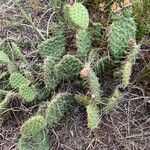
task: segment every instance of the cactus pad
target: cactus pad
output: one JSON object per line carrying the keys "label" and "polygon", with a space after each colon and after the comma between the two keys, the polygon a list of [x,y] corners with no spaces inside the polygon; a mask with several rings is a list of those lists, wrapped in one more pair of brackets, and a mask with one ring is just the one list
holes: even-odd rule
{"label": "cactus pad", "polygon": [[29,86],[30,82],[30,81],[21,74],[19,73],[15,73],[11,74],[11,75],[9,79],[9,81],[12,87],[14,88],[18,88],[22,86],[27,86],[25,87]]}
{"label": "cactus pad", "polygon": [[87,9],[80,3],[76,3],[72,5],[68,5],[66,6],[64,11],[66,19],[70,25],[76,28],[82,29],[86,29],[88,27],[89,23],[89,15]]}
{"label": "cactus pad", "polygon": [[7,54],[2,51],[0,51],[0,63],[4,63],[8,64],[10,61]]}
{"label": "cactus pad", "polygon": [[49,39],[45,41],[44,41],[39,45],[38,46],[38,50],[41,55],[42,56],[44,56],[45,57],[50,55],[54,57],[58,57],[58,58],[62,56],[65,52],[65,39],[61,37],[53,37]]}
{"label": "cactus pad", "polygon": [[49,143],[47,133],[43,132],[45,131],[40,131],[42,132],[39,132],[31,136],[28,136],[22,135],[20,139],[19,140],[18,145],[18,149],[21,150],[47,150],[51,149],[49,147]]}
{"label": "cactus pad", "polygon": [[81,61],[74,56],[68,54],[64,56],[57,65],[56,64],[54,68],[57,75],[63,78],[68,78],[66,79],[71,78],[72,78],[80,74],[80,70],[82,69],[82,65]]}
{"label": "cactus pad", "polygon": [[37,115],[39,116],[34,116],[29,119],[22,125],[20,130],[22,135],[34,135],[39,132],[42,131],[43,131],[43,130],[46,126],[46,121],[43,116]]}
{"label": "cactus pad", "polygon": [[77,55],[82,58],[83,57],[84,59],[87,55],[87,54],[89,51],[91,47],[91,38],[89,33],[85,30],[79,30],[76,36],[76,41],[77,51]]}
{"label": "cactus pad", "polygon": [[25,86],[21,86],[19,89],[19,93],[22,99],[23,104],[24,103],[28,103],[26,104],[30,103],[28,104],[33,103],[34,103],[35,99],[37,95],[37,93],[30,87]]}
{"label": "cactus pad", "polygon": [[[136,26],[134,21],[130,13],[127,12],[130,11],[130,8],[126,8],[126,10],[122,11],[119,17],[119,18],[113,20],[113,21],[109,28],[108,35],[108,44],[112,58],[117,59],[118,59],[124,55],[126,53],[128,45],[128,41],[131,39],[135,39],[136,33]],[[124,14],[128,13],[128,15],[124,15]],[[116,15],[118,15],[117,13]]]}
{"label": "cactus pad", "polygon": [[87,115],[88,127],[93,130],[97,128],[99,123],[100,123],[100,119],[101,115],[100,117],[101,113],[100,108],[94,103],[89,104],[86,108],[87,112]]}
{"label": "cactus pad", "polygon": [[50,126],[54,123],[55,123],[61,119],[61,118],[67,110],[68,108],[74,100],[74,98],[71,94],[67,93],[60,93],[62,94],[57,94],[50,102],[48,105],[46,112],[46,119],[49,126]]}
{"label": "cactus pad", "polygon": [[54,71],[54,66],[56,62],[57,64],[58,60],[59,59],[49,56],[48,57],[44,59],[44,68],[43,66],[44,74],[44,81],[46,85],[46,87],[50,90],[55,89],[60,82],[61,81],[59,77],[58,78]]}

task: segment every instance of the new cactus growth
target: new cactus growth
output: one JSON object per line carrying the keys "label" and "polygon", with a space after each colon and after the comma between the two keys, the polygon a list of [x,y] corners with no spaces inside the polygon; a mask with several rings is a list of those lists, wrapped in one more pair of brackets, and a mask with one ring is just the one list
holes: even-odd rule
{"label": "new cactus growth", "polygon": [[64,55],[64,56],[60,61],[59,63],[55,65],[54,69],[56,73],[59,77],[67,79],[69,78],[73,79],[71,78],[78,76],[80,73],[81,68],[82,70],[82,62],[74,56],[72,55],[66,54],[68,55]]}
{"label": "new cactus growth", "polygon": [[73,5],[69,5],[67,4],[64,9],[64,13],[65,13],[64,15],[66,20],[67,20],[69,24],[75,28],[80,29],[87,29],[87,28],[89,25],[89,15],[87,9],[80,3],[74,3]]}
{"label": "new cactus growth", "polygon": [[91,38],[89,32],[86,30],[78,30],[78,33],[76,35],[76,39],[77,53],[78,56],[83,59],[84,57],[84,60],[87,55],[91,47]]}
{"label": "new cactus growth", "polygon": [[31,104],[34,103],[37,97],[37,92],[30,87],[25,86],[21,85],[23,86],[19,87],[19,92],[21,99],[22,97],[22,102],[27,104]]}
{"label": "new cactus growth", "polygon": [[21,74],[19,73],[15,73],[11,74],[11,75],[9,79],[9,81],[12,87],[16,89],[22,86],[24,86],[28,87],[30,85],[30,81]]}
{"label": "new cactus growth", "polygon": [[70,105],[71,105],[74,100],[74,96],[69,93],[59,93],[61,94],[57,94],[49,103],[46,111],[46,119],[49,126],[50,126],[60,120],[61,118],[67,110]]}
{"label": "new cactus growth", "polygon": [[100,109],[95,103],[91,103],[86,107],[87,115],[88,127],[92,130],[96,129],[97,128],[99,123],[100,123],[100,119],[101,113]]}
{"label": "new cactus growth", "polygon": [[109,49],[113,59],[120,59],[118,58],[123,57],[127,50],[128,45],[128,41],[131,39],[135,39],[136,33],[136,26],[132,16],[132,6],[128,6],[130,7],[126,7],[121,10],[117,8],[116,7],[112,9],[113,13],[112,19],[113,21],[109,28],[108,35],[108,43]]}
{"label": "new cactus growth", "polygon": [[8,64],[10,61],[8,55],[2,51],[0,51],[0,63],[3,63]]}

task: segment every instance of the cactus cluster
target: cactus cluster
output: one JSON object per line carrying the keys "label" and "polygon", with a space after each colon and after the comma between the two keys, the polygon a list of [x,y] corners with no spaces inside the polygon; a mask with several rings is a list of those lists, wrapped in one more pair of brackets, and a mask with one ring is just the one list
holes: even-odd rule
{"label": "cactus cluster", "polygon": [[[40,77],[36,77],[32,72],[31,74],[30,66],[25,56],[13,41],[11,44],[14,56],[13,61],[5,51],[0,51],[0,63],[6,64],[8,69],[9,78],[8,80],[11,86],[9,90],[4,89],[0,89],[0,96],[3,95],[7,97],[0,103],[0,113],[5,111],[9,106],[10,100],[16,97],[23,103],[28,106],[29,104],[32,105],[40,101],[47,101],[39,109],[39,111],[22,125],[21,130],[21,137],[18,144],[19,150],[46,150],[50,149],[48,141],[48,136],[45,130],[47,128],[58,122],[67,111],[70,106],[77,102],[79,104],[86,107],[88,127],[93,130],[97,128],[101,120],[102,113],[110,113],[117,105],[123,93],[121,92],[119,87],[126,88],[129,84],[133,65],[141,47],[135,42],[136,32],[136,26],[132,16],[132,6],[124,2],[124,5],[121,9],[118,4],[114,3],[112,7],[112,23],[108,28],[108,48],[111,54],[110,58],[101,56],[98,49],[92,48],[92,40],[91,36],[94,32],[90,33],[89,26],[89,13],[84,5],[77,2],[73,4],[66,4],[64,7],[64,21],[63,25],[56,25],[53,30],[50,38],[40,43],[37,47],[37,51],[40,55],[41,62],[43,62],[42,66],[39,70]],[[116,60],[123,60],[123,64],[118,70],[121,80],[120,84],[116,88],[110,97],[106,98],[103,98],[103,94],[100,81],[101,81],[100,75],[105,72],[105,68],[111,68],[113,64],[116,64]],[[65,29],[67,25],[76,30],[76,47],[77,49],[75,54],[68,54],[66,47]],[[59,86],[63,81],[68,82],[68,81],[75,85],[77,80],[80,82],[81,87],[85,88],[85,92],[73,90],[74,91],[69,93],[65,91],[61,93],[55,94],[59,90]],[[23,65],[17,65],[14,60],[19,60]],[[97,34],[97,36],[101,38],[101,34]],[[54,95],[49,102],[48,101],[52,95]],[[15,92],[10,94],[11,90]],[[98,23],[98,28],[100,27]]]}

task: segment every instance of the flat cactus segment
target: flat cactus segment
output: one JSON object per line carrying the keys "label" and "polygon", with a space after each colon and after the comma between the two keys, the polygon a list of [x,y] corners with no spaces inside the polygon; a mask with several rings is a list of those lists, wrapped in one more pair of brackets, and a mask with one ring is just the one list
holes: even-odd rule
{"label": "flat cactus segment", "polygon": [[9,81],[12,87],[14,88],[18,88],[22,86],[24,86],[28,87],[30,85],[30,81],[21,74],[19,73],[15,73],[11,74],[11,75],[9,79]]}
{"label": "flat cactus segment", "polygon": [[90,51],[91,45],[91,38],[89,33],[87,32],[89,31],[83,30],[78,30],[78,32],[76,36],[76,41],[77,51],[77,55],[82,58],[82,57],[85,58],[86,57],[88,52]]}
{"label": "flat cactus segment", "polygon": [[26,134],[26,136],[30,135],[34,135],[39,132],[42,131],[43,131],[47,124],[46,125],[46,121],[43,116],[39,115],[35,116],[34,116],[30,118],[22,125],[20,130],[21,134],[25,136]]}
{"label": "flat cactus segment", "polygon": [[34,103],[37,97],[35,96],[37,96],[37,92],[35,91],[30,87],[25,86],[21,86],[19,89],[19,93],[22,99],[22,102],[27,104]]}
{"label": "flat cactus segment", "polygon": [[53,37],[49,39],[48,38],[45,42],[44,40],[39,46],[38,44],[38,50],[41,55],[42,56],[46,57],[50,55],[51,56],[60,58],[65,52],[65,39],[61,37]]}
{"label": "flat cactus segment", "polygon": [[2,51],[0,51],[0,63],[3,63],[8,64],[10,61],[8,55]]}
{"label": "flat cactus segment", "polygon": [[92,130],[96,129],[97,128],[99,123],[100,123],[101,113],[100,108],[94,103],[89,104],[86,108],[87,114],[88,127]]}
{"label": "flat cactus segment", "polygon": [[57,76],[54,71],[54,67],[57,62],[58,62],[58,58],[50,56],[48,56],[48,57],[44,59],[44,64],[43,68],[44,72],[44,81],[46,85],[46,87],[50,90],[51,90],[55,89],[60,82],[61,82],[61,78],[57,77]]}
{"label": "flat cactus segment", "polygon": [[70,6],[68,4],[67,7],[65,9],[65,17],[67,17],[68,23],[72,26],[79,29],[86,29],[89,25],[89,15],[87,9],[80,3],[74,3],[74,4]]}
{"label": "flat cactus segment", "polygon": [[129,84],[130,82],[130,78],[132,73],[132,68],[135,62],[137,56],[140,50],[140,46],[135,44],[135,46],[133,46],[131,51],[124,63],[121,69],[122,79],[122,84],[125,89]]}
{"label": "flat cactus segment", "polygon": [[52,99],[48,105],[46,112],[46,119],[49,126],[50,126],[55,123],[57,123],[68,109],[68,108],[74,100],[74,97],[69,93],[61,93],[59,94],[58,94]]}
{"label": "flat cactus segment", "polygon": [[90,90],[92,98],[93,99],[98,103],[101,103],[101,91],[99,81],[95,73],[91,67],[86,67],[82,69],[80,73],[81,77],[87,82],[88,86],[88,87]]}
{"label": "flat cactus segment", "polygon": [[[121,14],[122,17],[116,20],[113,20],[113,21],[109,28],[108,33],[108,43],[109,49],[113,59],[118,59],[123,56],[126,52],[128,47],[128,41],[131,39],[135,39],[136,35],[136,25],[133,19],[130,15],[125,16]],[[121,12],[119,13],[123,13],[125,12]],[[125,8],[128,9],[130,8]]]}
{"label": "flat cactus segment", "polygon": [[64,56],[57,65],[55,65],[54,69],[57,75],[63,78],[68,78],[66,79],[71,78],[72,78],[79,75],[80,73],[81,68],[82,70],[82,62],[74,56],[68,54]]}
{"label": "flat cactus segment", "polygon": [[121,99],[122,95],[122,94],[118,89],[117,87],[114,92],[110,98],[108,98],[108,103],[107,103],[105,108],[106,112],[107,113],[111,112],[118,104],[119,99]]}
{"label": "flat cactus segment", "polygon": [[31,136],[28,136],[22,135],[20,139],[19,140],[18,145],[18,149],[21,150],[48,150],[50,149],[49,144],[47,132],[46,134],[44,131],[40,131],[42,132],[39,132]]}

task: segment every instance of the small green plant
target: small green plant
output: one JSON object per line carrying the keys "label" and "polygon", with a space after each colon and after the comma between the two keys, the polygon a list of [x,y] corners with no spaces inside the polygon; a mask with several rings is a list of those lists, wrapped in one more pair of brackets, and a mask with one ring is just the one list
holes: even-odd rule
{"label": "small green plant", "polygon": [[15,73],[11,74],[11,75],[9,79],[9,81],[12,87],[16,89],[22,86],[24,86],[28,87],[30,85],[30,81],[25,77],[21,74],[19,73]]}
{"label": "small green plant", "polygon": [[80,29],[87,29],[87,28],[89,25],[89,14],[86,8],[80,3],[75,3],[72,5],[68,5],[70,4],[65,5],[64,11],[65,13],[65,17],[67,18],[65,18],[69,24],[75,28]]}
{"label": "small green plant", "polygon": [[38,115],[33,117],[32,117],[24,123],[21,127],[21,138],[19,139],[18,146],[19,150],[24,150],[28,149],[33,150],[49,150],[48,138],[46,132],[43,130],[45,129],[47,124],[46,121],[43,116]]}
{"label": "small green plant", "polygon": [[61,118],[67,110],[70,105],[71,105],[74,100],[74,97],[69,93],[61,93],[59,94],[58,94],[52,99],[48,105],[47,109],[46,110],[46,119],[49,126],[50,126],[60,120]]}

